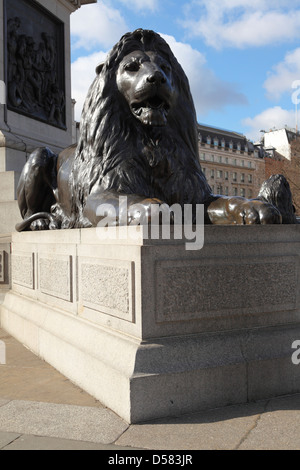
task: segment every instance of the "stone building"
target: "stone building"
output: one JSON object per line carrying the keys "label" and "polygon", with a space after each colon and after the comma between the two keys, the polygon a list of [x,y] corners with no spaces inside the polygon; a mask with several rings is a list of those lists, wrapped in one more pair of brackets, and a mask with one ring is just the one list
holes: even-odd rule
{"label": "stone building", "polygon": [[273,157],[276,152],[286,159],[291,160],[291,144],[296,138],[300,134],[293,129],[286,127],[281,129],[270,129],[270,131],[264,133],[263,138],[263,142],[264,148],[267,154]]}
{"label": "stone building", "polygon": [[198,126],[199,154],[201,166],[212,189],[215,194],[240,196],[248,198],[252,198],[256,196],[262,183],[265,178],[264,159],[260,157],[259,149],[243,135],[238,133],[200,124]]}

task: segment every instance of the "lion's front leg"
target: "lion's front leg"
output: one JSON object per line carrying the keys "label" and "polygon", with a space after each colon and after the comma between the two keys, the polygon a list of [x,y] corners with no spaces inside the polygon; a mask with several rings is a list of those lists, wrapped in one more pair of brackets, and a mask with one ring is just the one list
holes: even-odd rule
{"label": "lion's front leg", "polygon": [[132,194],[124,194],[112,191],[99,192],[92,193],[88,196],[84,210],[82,219],[79,225],[83,227],[104,225],[102,226],[146,225],[150,223],[153,215],[163,203],[161,200],[154,198],[148,198],[144,196]]}
{"label": "lion's front leg", "polygon": [[55,204],[55,191],[57,184],[57,176],[56,169],[57,155],[47,148],[37,148],[30,156],[23,168],[19,181],[17,189],[17,195],[19,210],[24,221],[16,225],[16,229],[19,231],[31,229],[32,230],[47,230],[54,223],[50,213],[52,204]]}
{"label": "lion's front leg", "polygon": [[273,205],[254,199],[250,200],[240,197],[229,197],[219,196],[207,205],[207,214],[211,223],[214,224],[244,225],[259,224],[278,224],[282,223],[282,218],[280,212]]}

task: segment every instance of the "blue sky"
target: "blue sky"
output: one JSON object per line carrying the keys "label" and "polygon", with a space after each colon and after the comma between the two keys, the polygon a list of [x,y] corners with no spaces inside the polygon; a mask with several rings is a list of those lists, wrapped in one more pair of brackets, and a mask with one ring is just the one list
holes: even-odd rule
{"label": "blue sky", "polygon": [[292,100],[293,82],[300,79],[300,0],[98,0],[97,4],[84,6],[71,16],[72,70],[72,96],[77,101],[76,110],[76,119],[80,119],[81,108],[89,86],[93,79],[95,66],[105,59],[107,53],[123,34],[138,28],[152,29],[161,34],[168,43],[188,76],[199,122],[243,133],[252,140],[258,140],[262,129],[279,128],[285,126],[296,127],[296,107]]}

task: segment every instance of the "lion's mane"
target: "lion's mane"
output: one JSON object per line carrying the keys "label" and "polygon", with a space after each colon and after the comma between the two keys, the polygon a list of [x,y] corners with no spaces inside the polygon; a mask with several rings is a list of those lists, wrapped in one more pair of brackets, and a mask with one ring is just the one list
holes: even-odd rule
{"label": "lion's mane", "polygon": [[[199,163],[196,121],[196,115],[187,77],[168,45],[158,34],[152,31],[140,29],[124,35],[111,51],[89,90],[84,106],[80,126],[80,137],[75,154],[71,176],[72,202],[75,219],[69,225],[79,226],[86,200],[95,185],[104,190],[113,190],[124,194],[137,194],[148,197],[156,197],[169,204],[202,203],[210,196],[211,190],[202,171]],[[176,101],[168,116],[168,124],[164,127],[150,128],[144,125],[133,116],[124,98],[117,88],[116,77],[119,64],[125,56],[135,50],[152,51],[156,52],[170,63],[176,91]],[[155,167],[165,165],[168,181],[155,177]]]}

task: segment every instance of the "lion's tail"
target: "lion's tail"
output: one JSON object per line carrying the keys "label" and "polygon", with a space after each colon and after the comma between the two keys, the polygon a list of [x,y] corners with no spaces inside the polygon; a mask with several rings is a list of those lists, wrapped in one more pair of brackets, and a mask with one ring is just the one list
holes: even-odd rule
{"label": "lion's tail", "polygon": [[30,226],[33,221],[40,219],[46,219],[54,226],[56,225],[55,221],[55,217],[50,213],[46,212],[39,212],[25,219],[21,222],[17,224],[16,225],[15,227],[16,231],[21,232],[27,230]]}

